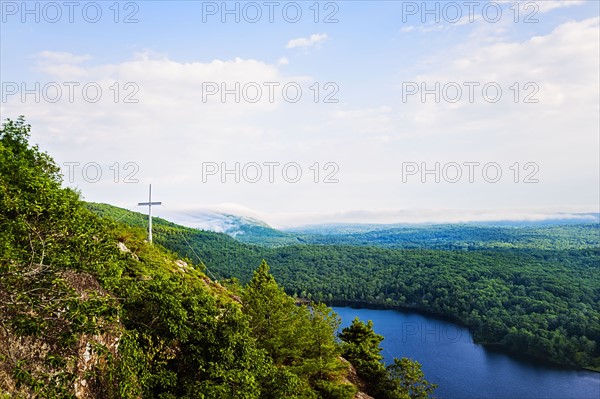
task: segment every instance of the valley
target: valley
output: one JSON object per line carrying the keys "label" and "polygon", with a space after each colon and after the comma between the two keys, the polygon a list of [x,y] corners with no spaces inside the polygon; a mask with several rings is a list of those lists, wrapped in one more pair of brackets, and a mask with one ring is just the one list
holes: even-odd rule
{"label": "valley", "polygon": [[[408,248],[390,248],[385,241],[383,245],[298,244],[290,245],[255,245],[242,242],[225,234],[187,228],[159,219],[155,223],[156,242],[203,265],[219,279],[248,281],[255,266],[263,259],[268,260],[274,275],[291,296],[333,304],[388,309],[414,309],[430,314],[443,316],[468,327],[476,342],[500,347],[509,352],[521,354],[561,366],[597,369],[600,365],[600,353],[596,343],[600,341],[600,313],[596,305],[600,299],[600,250],[598,243],[599,226],[595,223],[524,227],[436,226],[392,230],[393,235],[405,235]],[[102,215],[112,217],[135,226],[144,227],[144,215],[106,205],[88,204],[90,208]],[[444,237],[439,231],[447,231],[447,240],[430,240],[433,236]],[[564,249],[553,249],[552,242],[563,243]],[[322,235],[335,242],[336,236]]]}

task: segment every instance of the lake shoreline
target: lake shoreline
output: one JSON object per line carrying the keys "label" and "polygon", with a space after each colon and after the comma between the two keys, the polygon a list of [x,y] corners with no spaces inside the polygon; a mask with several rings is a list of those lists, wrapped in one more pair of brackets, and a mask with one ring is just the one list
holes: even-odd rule
{"label": "lake shoreline", "polygon": [[547,359],[524,354],[511,350],[502,344],[485,342],[476,340],[470,327],[461,321],[446,315],[433,312],[417,307],[379,304],[375,304],[363,301],[332,300],[323,302],[330,307],[342,307],[356,309],[383,310],[391,310],[412,313],[433,318],[441,321],[450,322],[468,330],[472,337],[474,344],[483,346],[486,350],[507,355],[519,360],[528,362],[535,364],[562,370],[579,371],[590,371],[600,374],[600,368],[596,369],[592,367],[575,367],[553,362]]}
{"label": "lake shoreline", "polygon": [[491,399],[504,398],[537,399],[597,399],[600,391],[600,374],[587,370],[583,370],[561,367],[508,353],[498,346],[476,344],[467,328],[461,327],[447,319],[409,309],[371,309],[346,306],[344,307],[334,306],[333,311],[337,313],[342,320],[340,329],[351,325],[353,319],[357,317],[364,322],[373,320],[375,332],[386,338],[381,342],[382,351],[386,364],[391,363],[393,358],[407,357],[419,362],[428,381],[439,384],[435,396],[447,399]]}

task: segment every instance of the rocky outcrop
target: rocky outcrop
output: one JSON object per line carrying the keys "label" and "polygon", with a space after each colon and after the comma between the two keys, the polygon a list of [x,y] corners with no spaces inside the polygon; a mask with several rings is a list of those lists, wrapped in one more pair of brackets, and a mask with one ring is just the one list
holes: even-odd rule
{"label": "rocky outcrop", "polygon": [[358,375],[356,370],[354,366],[344,358],[340,356],[340,360],[347,365],[347,373],[345,377],[345,382],[356,386],[359,390],[355,396],[355,399],[375,399],[364,392],[362,392],[366,389],[366,384]]}
{"label": "rocky outcrop", "polygon": [[[118,320],[109,321],[97,320],[97,334],[79,334],[74,342],[70,340],[65,341],[62,335],[72,333],[72,320],[68,320],[65,316],[68,312],[68,303],[75,301],[85,302],[92,298],[105,297],[109,295],[91,274],[67,270],[56,275],[75,292],[76,297],[67,291],[61,296],[49,298],[35,298],[36,301],[54,301],[65,303],[64,308],[49,314],[44,314],[44,306],[31,307],[30,313],[31,319],[50,320],[49,327],[37,334],[25,335],[17,332],[14,325],[8,322],[10,314],[2,314],[8,307],[0,307],[0,392],[10,392],[13,397],[34,398],[39,397],[36,387],[63,386],[63,381],[73,381],[72,389],[67,392],[56,392],[56,396],[74,395],[82,399],[102,397],[105,377],[104,372],[110,367],[108,359],[117,357],[122,328]],[[14,299],[5,298],[8,302]]]}

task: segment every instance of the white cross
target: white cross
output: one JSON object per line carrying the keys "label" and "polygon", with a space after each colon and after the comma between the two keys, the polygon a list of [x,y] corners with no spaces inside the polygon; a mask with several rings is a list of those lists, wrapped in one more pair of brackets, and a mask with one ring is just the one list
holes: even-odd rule
{"label": "white cross", "polygon": [[149,192],[149,200],[148,202],[138,203],[138,206],[148,206],[149,208],[149,221],[148,236],[148,240],[151,244],[152,242],[152,206],[155,205],[160,205],[163,203],[159,202],[152,202],[152,187],[150,183]]}

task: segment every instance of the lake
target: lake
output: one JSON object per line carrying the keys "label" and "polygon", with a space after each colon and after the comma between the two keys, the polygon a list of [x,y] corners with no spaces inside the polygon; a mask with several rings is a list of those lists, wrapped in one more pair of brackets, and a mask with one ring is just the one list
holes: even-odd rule
{"label": "lake", "polygon": [[390,363],[394,357],[409,357],[421,363],[427,381],[440,385],[435,393],[435,397],[447,399],[568,399],[600,399],[600,373],[586,371],[561,369],[515,358],[505,354],[489,350],[480,345],[474,343],[471,335],[468,330],[455,324],[417,313],[391,310],[356,309],[341,307],[333,307],[334,311],[342,318],[342,327],[348,326],[356,316],[363,321],[373,320],[375,331],[385,337],[382,346],[386,362]]}

